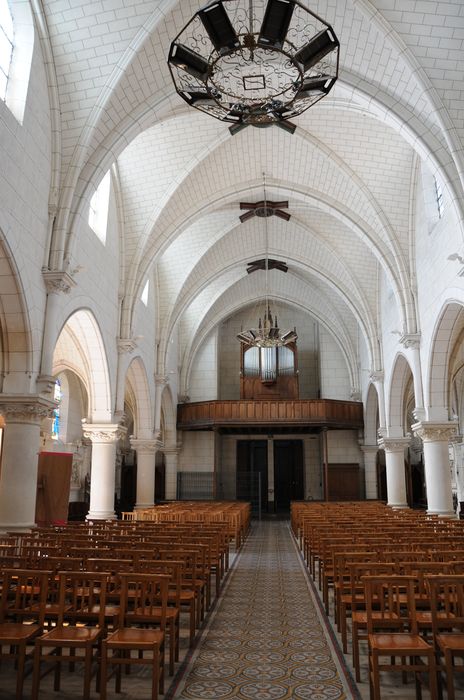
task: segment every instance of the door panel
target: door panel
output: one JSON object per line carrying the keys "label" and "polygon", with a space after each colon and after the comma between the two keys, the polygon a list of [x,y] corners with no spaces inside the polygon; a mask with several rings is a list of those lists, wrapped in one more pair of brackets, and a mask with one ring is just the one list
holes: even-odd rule
{"label": "door panel", "polygon": [[236,492],[237,500],[243,500],[250,501],[252,505],[252,513],[257,514],[259,510],[259,494],[261,494],[261,510],[267,510],[268,473],[267,450],[267,440],[239,440],[237,443],[237,468],[236,473],[237,477],[236,488]]}
{"label": "door panel", "polygon": [[303,444],[302,440],[274,440],[274,474],[275,506],[277,511],[289,511],[291,500],[304,500],[304,475]]}

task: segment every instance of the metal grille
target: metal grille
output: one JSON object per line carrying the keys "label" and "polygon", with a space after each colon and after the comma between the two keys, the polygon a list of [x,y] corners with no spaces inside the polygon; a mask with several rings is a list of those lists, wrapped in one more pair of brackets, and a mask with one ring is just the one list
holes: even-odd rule
{"label": "metal grille", "polygon": [[214,499],[214,472],[178,472],[177,477],[177,500],[210,500]]}

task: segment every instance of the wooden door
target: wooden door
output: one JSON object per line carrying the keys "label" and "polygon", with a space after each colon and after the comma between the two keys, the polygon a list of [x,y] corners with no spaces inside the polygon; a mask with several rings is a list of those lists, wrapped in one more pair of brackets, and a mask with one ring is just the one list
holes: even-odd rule
{"label": "wooden door", "polygon": [[277,512],[286,512],[290,510],[290,504],[292,500],[304,500],[304,475],[303,444],[302,440],[274,440],[274,475],[275,507]]}
{"label": "wooden door", "polygon": [[267,447],[267,440],[237,440],[237,447],[236,493],[238,500],[251,501],[253,514],[257,514],[260,508],[263,512],[267,510],[268,472]]}
{"label": "wooden door", "polygon": [[39,452],[38,467],[36,511],[36,524],[42,525],[66,523],[68,518],[69,499],[72,464],[73,457],[72,453],[52,452]]}
{"label": "wooden door", "polygon": [[328,477],[329,501],[348,501],[360,499],[360,470],[358,464],[329,464]]}

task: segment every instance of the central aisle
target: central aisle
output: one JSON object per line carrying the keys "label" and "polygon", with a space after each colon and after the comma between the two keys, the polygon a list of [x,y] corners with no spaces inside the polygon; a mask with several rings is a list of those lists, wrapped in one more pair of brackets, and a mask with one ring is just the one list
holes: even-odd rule
{"label": "central aisle", "polygon": [[170,689],[166,698],[179,700],[235,698],[269,700],[296,698],[303,700],[336,700],[359,698],[358,692],[340,665],[287,523],[266,521],[255,525],[236,560],[218,604],[177,690]]}

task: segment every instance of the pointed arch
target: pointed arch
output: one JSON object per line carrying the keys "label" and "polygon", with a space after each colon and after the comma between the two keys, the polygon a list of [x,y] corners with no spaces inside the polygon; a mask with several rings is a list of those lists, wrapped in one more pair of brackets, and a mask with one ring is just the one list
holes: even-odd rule
{"label": "pointed arch", "polygon": [[364,405],[364,443],[367,445],[376,445],[377,443],[379,422],[379,397],[375,385],[370,382],[367,392],[366,399]]}
{"label": "pointed arch", "polygon": [[135,404],[134,408],[135,430],[135,436],[140,439],[148,439],[152,437],[153,429],[153,410],[149,387],[148,379],[145,365],[141,357],[134,357],[127,370],[126,378],[126,382],[131,389]]}
{"label": "pointed arch", "polygon": [[406,357],[402,353],[398,353],[393,364],[393,369],[388,389],[386,402],[387,408],[387,427],[390,436],[403,436],[406,429],[406,404],[408,389],[411,385],[413,376],[411,367]]}
{"label": "pointed arch", "polygon": [[88,391],[89,399],[89,420],[96,423],[101,422],[110,422],[112,418],[112,397],[109,376],[107,356],[100,328],[94,314],[88,309],[78,309],[66,321],[60,332],[55,348],[53,363],[53,367],[71,366],[82,379]]}

